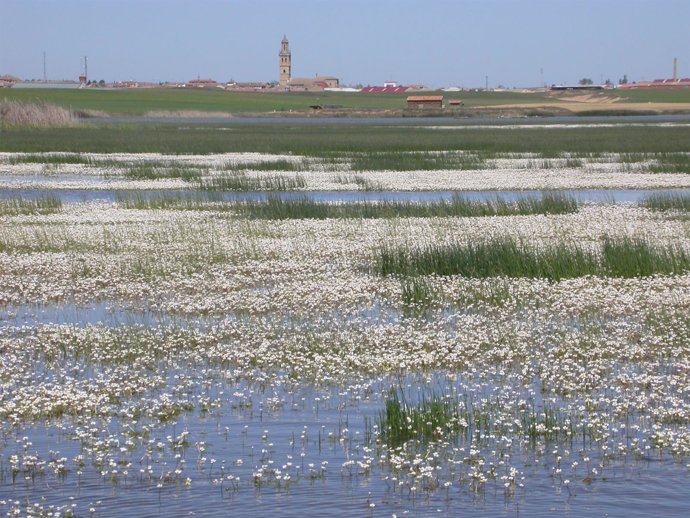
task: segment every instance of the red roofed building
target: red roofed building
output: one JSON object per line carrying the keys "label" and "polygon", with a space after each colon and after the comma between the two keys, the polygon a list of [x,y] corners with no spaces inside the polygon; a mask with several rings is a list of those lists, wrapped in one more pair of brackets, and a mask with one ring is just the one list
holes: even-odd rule
{"label": "red roofed building", "polygon": [[188,82],[186,86],[200,88],[210,87],[214,87],[218,84],[215,80],[209,79],[196,79]]}
{"label": "red roofed building", "polygon": [[640,82],[617,85],[619,89],[632,89],[651,90],[674,89],[690,88],[690,78],[685,78],[681,79],[659,79],[649,82]]}

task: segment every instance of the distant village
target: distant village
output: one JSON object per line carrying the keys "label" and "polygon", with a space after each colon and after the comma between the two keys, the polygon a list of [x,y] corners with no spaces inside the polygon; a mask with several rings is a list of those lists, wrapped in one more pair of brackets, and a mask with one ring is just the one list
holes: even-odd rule
{"label": "distant village", "polygon": [[[311,92],[327,91],[377,93],[398,93],[431,90],[422,84],[404,85],[392,80],[376,86],[342,86],[338,77],[329,75],[316,75],[312,77],[292,77],[292,54],[287,37],[283,36],[278,57],[278,79],[270,82],[242,82],[231,80],[223,83],[213,79],[198,77],[185,82],[163,82],[159,83],[131,80],[108,82],[101,80],[96,81],[88,78],[86,56],[82,61],[82,72],[76,80],[48,80],[45,73],[45,54],[44,58],[44,79],[23,80],[12,75],[0,75],[0,88],[107,88],[112,89],[157,88],[219,89],[230,91],[250,92],[254,91]],[[676,58],[673,64],[673,77],[666,79],[657,79],[653,81],[629,82],[626,76],[616,84],[610,81],[600,84],[594,84],[590,79],[583,79],[578,84],[568,85],[542,85],[532,90],[600,90],[616,88],[629,89],[669,89],[690,88],[690,78],[678,78]],[[462,87],[452,86],[445,88],[437,89],[443,91],[464,91]],[[485,88],[474,88],[471,90],[489,90],[488,79]],[[491,90],[496,91],[504,88],[500,87]]]}

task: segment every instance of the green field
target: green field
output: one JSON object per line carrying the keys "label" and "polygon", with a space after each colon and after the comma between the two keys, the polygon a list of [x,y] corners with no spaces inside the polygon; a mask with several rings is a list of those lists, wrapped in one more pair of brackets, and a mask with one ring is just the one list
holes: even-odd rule
{"label": "green field", "polygon": [[[158,111],[185,111],[243,113],[264,113],[308,110],[311,105],[352,110],[401,110],[406,108],[406,97],[411,93],[352,93],[330,92],[229,92],[218,90],[157,88],[151,89],[113,90],[97,89],[8,89],[0,92],[0,101],[45,102],[74,110],[89,110],[120,114],[139,114]],[[461,99],[467,107],[490,106],[505,104],[539,103],[549,99],[543,94],[511,92],[434,92],[443,95],[446,100]]]}
{"label": "green field", "polygon": [[615,95],[628,102],[649,103],[690,103],[690,88],[686,89],[670,90],[616,90]]}

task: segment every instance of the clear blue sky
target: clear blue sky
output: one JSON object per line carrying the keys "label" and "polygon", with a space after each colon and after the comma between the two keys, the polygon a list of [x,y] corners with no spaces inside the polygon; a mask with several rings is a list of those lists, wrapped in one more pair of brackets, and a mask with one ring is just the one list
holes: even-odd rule
{"label": "clear blue sky", "polygon": [[490,86],[535,86],[543,79],[545,83],[574,83],[584,77],[617,82],[625,73],[631,81],[671,77],[673,58],[678,58],[680,77],[690,77],[690,0],[0,0],[0,74],[10,74],[27,79],[43,77],[43,51],[46,55],[48,79],[78,78],[82,56],[88,56],[89,79],[101,80],[184,81],[198,77],[220,80],[267,81],[278,80],[278,54],[283,33],[289,38],[293,61],[293,76],[334,75],[346,84],[380,84],[388,80],[432,86],[483,86],[488,74]]}

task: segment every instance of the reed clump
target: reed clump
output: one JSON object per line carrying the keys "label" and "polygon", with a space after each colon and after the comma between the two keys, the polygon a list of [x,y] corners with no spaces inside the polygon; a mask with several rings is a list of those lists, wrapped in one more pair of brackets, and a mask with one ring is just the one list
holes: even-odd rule
{"label": "reed clump", "polygon": [[411,171],[420,170],[424,171],[450,169],[455,170],[474,170],[486,168],[486,159],[477,153],[467,154],[452,152],[417,152],[387,151],[385,152],[371,152],[359,154],[352,157],[350,167],[354,171]]}
{"label": "reed clump", "polygon": [[182,193],[171,195],[146,195],[136,192],[126,193],[116,192],[115,198],[119,206],[126,209],[149,210],[170,210],[221,211],[229,209],[232,205],[224,202],[220,193]]}
{"label": "reed clump", "polygon": [[437,275],[445,276],[456,275],[473,278],[504,277],[544,278],[557,281],[562,279],[589,276],[620,277],[625,278],[644,277],[659,274],[673,274],[690,270],[690,255],[678,246],[655,246],[645,239],[627,237],[617,238],[606,237],[600,252],[585,250],[575,245],[562,243],[542,249],[537,249],[511,238],[500,238],[479,243],[440,245],[429,245],[415,248],[382,246],[376,253],[374,259],[375,271],[383,276],[394,275],[402,276]]}
{"label": "reed clump", "polygon": [[10,127],[20,127],[41,128],[62,127],[75,126],[78,121],[77,117],[69,110],[50,104],[42,102],[36,103],[24,103],[12,101],[0,101],[0,122],[3,126]]}
{"label": "reed clump", "polygon": [[0,216],[35,215],[45,215],[57,213],[62,210],[62,202],[59,197],[51,196],[46,196],[41,198],[33,199],[16,198],[0,200]]}
{"label": "reed clump", "polygon": [[409,201],[383,201],[375,202],[365,201],[350,203],[327,203],[315,201],[306,197],[294,199],[282,199],[278,197],[270,197],[265,201],[249,201],[237,204],[237,212],[253,219],[310,219],[359,218],[363,219],[409,217],[477,217],[545,214],[566,214],[578,211],[578,203],[574,198],[558,194],[546,193],[541,198],[531,197],[522,198],[512,202],[499,198],[483,201],[473,201],[457,195],[448,200],[440,200],[426,203]]}
{"label": "reed clump", "polygon": [[[544,194],[541,198],[529,197],[510,202],[500,198],[484,201],[472,201],[456,195],[449,200],[441,200],[430,202],[398,201],[364,201],[349,203],[332,203],[315,201],[307,196],[286,199],[276,195],[268,196],[266,200],[223,201],[221,194],[213,189],[208,193],[191,195],[182,194],[158,196],[144,196],[135,194],[117,195],[117,201],[125,208],[148,209],[230,211],[253,219],[277,220],[300,219],[363,219],[429,217],[475,217],[547,214],[566,214],[578,211],[578,202],[573,198],[557,194]],[[263,190],[292,190],[293,185],[284,185],[281,179],[276,186],[263,181],[258,184],[240,184],[224,190],[244,191]]]}
{"label": "reed clump", "polygon": [[242,192],[257,191],[287,191],[305,189],[307,186],[307,181],[300,175],[290,176],[279,174],[272,174],[255,176],[251,176],[243,172],[234,172],[229,174],[223,174],[209,178],[204,178],[198,179],[195,183],[196,187],[201,190],[212,191],[238,191]]}
{"label": "reed clump", "polygon": [[385,406],[375,420],[381,435],[382,441],[391,448],[397,448],[412,440],[416,440],[424,444],[436,440],[441,440],[449,435],[456,434],[466,427],[466,422],[460,414],[458,400],[453,397],[440,396],[435,394],[424,395],[416,405],[407,401],[402,390],[398,389],[391,389],[385,401]]}
{"label": "reed clump", "polygon": [[243,162],[229,163],[224,166],[222,170],[235,172],[258,171],[268,172],[271,171],[298,172],[310,170],[311,164],[306,160],[295,160],[282,159],[278,160],[270,160],[254,162]]}
{"label": "reed clump", "polygon": [[125,177],[134,180],[149,180],[172,179],[181,179],[187,182],[200,181],[204,171],[200,169],[176,166],[166,167],[158,166],[154,164],[140,164],[132,166],[125,171]]}
{"label": "reed clump", "polygon": [[656,163],[650,167],[650,171],[656,173],[686,174],[690,174],[690,154],[686,153],[659,153],[655,155]]}
{"label": "reed clump", "polygon": [[686,212],[690,211],[690,195],[680,194],[664,194],[654,194],[647,197],[641,201],[641,205],[646,208],[657,211],[682,211]]}

